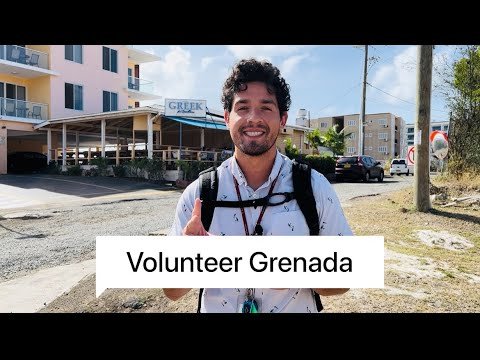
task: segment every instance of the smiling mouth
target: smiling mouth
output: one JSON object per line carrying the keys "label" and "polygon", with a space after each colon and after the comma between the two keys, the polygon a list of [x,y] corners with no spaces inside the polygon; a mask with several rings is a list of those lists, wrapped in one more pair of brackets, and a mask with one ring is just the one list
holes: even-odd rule
{"label": "smiling mouth", "polygon": [[258,137],[266,133],[264,132],[266,131],[244,131],[243,134],[249,137]]}

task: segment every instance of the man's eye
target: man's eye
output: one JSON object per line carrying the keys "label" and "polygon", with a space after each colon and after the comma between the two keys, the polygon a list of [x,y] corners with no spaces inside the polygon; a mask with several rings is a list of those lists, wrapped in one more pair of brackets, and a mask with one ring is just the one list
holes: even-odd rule
{"label": "man's eye", "polygon": [[238,108],[238,111],[244,110],[248,110],[249,109],[245,106]]}

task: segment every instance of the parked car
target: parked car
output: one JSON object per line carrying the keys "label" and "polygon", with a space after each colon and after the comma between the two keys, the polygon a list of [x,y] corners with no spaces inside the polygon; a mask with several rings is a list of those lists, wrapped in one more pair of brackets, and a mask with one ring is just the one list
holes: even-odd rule
{"label": "parked car", "polygon": [[407,164],[407,160],[405,159],[393,159],[391,162],[390,171],[390,175],[394,175],[395,174],[399,175],[404,174],[408,175],[411,174],[413,175],[413,166],[408,166]]}
{"label": "parked car", "polygon": [[343,156],[336,160],[335,173],[335,177],[337,181],[340,181],[347,178],[352,179],[361,179],[367,183],[372,178],[377,178],[378,182],[382,182],[384,178],[384,170],[380,162],[369,156]]}
{"label": "parked car", "polygon": [[41,153],[35,152],[28,152],[18,152],[12,153],[7,156],[7,164],[8,172],[31,172],[40,171],[44,169],[48,166],[47,161],[47,156]]}

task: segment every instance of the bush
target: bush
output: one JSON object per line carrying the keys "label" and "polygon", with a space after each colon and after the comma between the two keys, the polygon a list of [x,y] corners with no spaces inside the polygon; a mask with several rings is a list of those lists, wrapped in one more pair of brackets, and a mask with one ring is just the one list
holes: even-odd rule
{"label": "bush", "polygon": [[305,162],[307,162],[311,167],[319,172],[325,176],[329,174],[335,173],[335,166],[336,162],[334,158],[330,156],[311,155],[307,155],[305,158]]}
{"label": "bush", "polygon": [[127,168],[125,166],[121,165],[117,166],[112,166],[113,172],[115,177],[125,177],[127,172]]}
{"label": "bush", "polygon": [[211,166],[210,163],[206,163],[201,161],[189,161],[179,160],[181,161],[177,161],[177,163],[180,168],[183,172],[183,179],[186,180],[191,181],[197,179],[201,171],[205,170]]}
{"label": "bush", "polygon": [[57,164],[57,162],[53,160],[52,159],[49,163],[47,168],[46,169],[46,173],[49,174],[55,174],[57,175],[61,173],[61,166]]}
{"label": "bush", "polygon": [[90,165],[94,165],[97,167],[98,173],[101,176],[107,176],[108,160],[108,159],[103,157],[100,157],[92,159],[91,158]]}
{"label": "bush", "polygon": [[82,174],[82,170],[80,166],[81,165],[73,165],[75,166],[71,166],[67,167],[67,172],[65,173],[69,176],[81,176]]}

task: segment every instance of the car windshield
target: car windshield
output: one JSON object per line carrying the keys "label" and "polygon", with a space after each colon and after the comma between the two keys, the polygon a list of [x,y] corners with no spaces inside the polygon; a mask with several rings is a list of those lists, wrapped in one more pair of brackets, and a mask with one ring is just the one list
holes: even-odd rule
{"label": "car windshield", "polygon": [[359,159],[355,156],[351,157],[343,157],[337,160],[337,163],[342,164],[342,163],[355,164],[357,163],[357,159]]}

